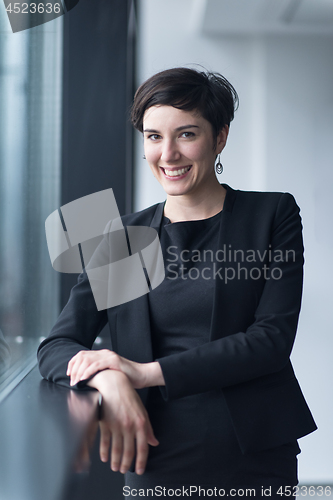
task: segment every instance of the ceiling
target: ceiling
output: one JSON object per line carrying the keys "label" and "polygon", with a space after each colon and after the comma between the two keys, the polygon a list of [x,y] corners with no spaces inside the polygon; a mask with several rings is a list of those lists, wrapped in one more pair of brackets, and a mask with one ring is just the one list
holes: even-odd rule
{"label": "ceiling", "polygon": [[200,28],[203,34],[217,36],[235,34],[302,34],[333,35],[333,0],[196,0],[201,4],[200,13]]}

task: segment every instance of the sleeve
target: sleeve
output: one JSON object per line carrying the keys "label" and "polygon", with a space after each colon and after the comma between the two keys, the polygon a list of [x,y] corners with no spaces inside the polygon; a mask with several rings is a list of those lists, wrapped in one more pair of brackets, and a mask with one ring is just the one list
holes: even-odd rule
{"label": "sleeve", "polygon": [[[292,195],[285,193],[280,197],[271,226],[270,242],[272,250],[280,251],[284,258],[276,263],[273,258],[269,265],[269,270],[258,305],[254,313],[254,322],[246,329],[210,342],[193,349],[158,359],[162,369],[166,385],[161,390],[164,399],[174,399],[214,389],[218,389],[246,382],[265,375],[280,371],[288,362],[295,338],[301,302],[303,274],[303,248],[301,220],[298,207]],[[273,275],[279,279],[268,278]]]}
{"label": "sleeve", "polygon": [[[107,314],[106,310],[98,311],[94,299],[87,274],[84,272],[79,276],[77,285],[73,287],[67,304],[61,313],[57,321],[50,334],[40,345],[37,352],[40,373],[46,379],[66,387],[70,387],[69,382],[70,378],[66,375],[67,365],[70,359],[81,350],[90,350],[96,337],[107,323]],[[85,389],[92,390],[86,385],[86,381],[83,381],[70,388],[74,389]]]}

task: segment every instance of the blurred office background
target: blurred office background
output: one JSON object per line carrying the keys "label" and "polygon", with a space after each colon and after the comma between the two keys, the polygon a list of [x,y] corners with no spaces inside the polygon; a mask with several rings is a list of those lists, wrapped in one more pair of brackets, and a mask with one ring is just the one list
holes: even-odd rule
{"label": "blurred office background", "polygon": [[[306,264],[303,306],[292,360],[303,391],[319,428],[316,432],[300,440],[299,475],[302,483],[333,484],[333,428],[332,424],[333,404],[332,390],[333,372],[332,354],[333,348],[333,296],[332,291],[333,209],[332,205],[333,171],[332,139],[333,133],[333,0],[139,0],[137,67],[137,84],[156,72],[171,67],[198,64],[210,70],[219,72],[229,79],[239,93],[240,105],[231,126],[227,145],[220,158],[225,169],[218,179],[234,188],[249,190],[285,191],[293,193],[300,207],[303,220]],[[164,199],[164,194],[142,157],[143,147],[140,136],[136,135],[135,209],[139,209]]]}
{"label": "blurred office background", "polygon": [[231,128],[227,146],[221,157],[225,169],[219,179],[237,189],[292,192],[301,208],[306,252],[304,299],[297,338],[292,359],[305,396],[320,429],[300,441],[299,476],[302,484],[333,484],[332,427],[333,400],[332,395],[333,365],[331,361],[332,337],[331,250],[333,246],[332,208],[330,202],[333,177],[331,144],[333,133],[333,0],[166,0],[95,0],[80,0],[75,9],[54,21],[20,33],[12,34],[4,7],[0,5],[0,326],[11,354],[0,377],[0,401],[36,363],[35,352],[40,339],[48,334],[75,281],[75,276],[57,274],[51,267],[44,236],[44,222],[47,216],[62,205],[87,194],[112,187],[121,213],[139,210],[164,199],[164,194],[142,157],[143,149],[141,136],[132,132],[128,122],[128,111],[134,88],[153,73],[170,67],[188,65],[220,72],[229,79],[239,93],[240,105]]}

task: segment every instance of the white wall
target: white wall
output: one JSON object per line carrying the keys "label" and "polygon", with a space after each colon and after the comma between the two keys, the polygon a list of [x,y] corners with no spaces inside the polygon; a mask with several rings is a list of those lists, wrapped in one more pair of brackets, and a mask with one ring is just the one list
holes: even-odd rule
{"label": "white wall", "polygon": [[[333,484],[333,429],[332,420],[333,408],[332,385],[333,379],[332,298],[330,287],[333,277],[330,255],[333,244],[333,211],[329,196],[333,185],[332,153],[331,146],[333,134],[333,66],[332,60],[333,38],[300,36],[280,37],[232,37],[206,38],[198,34],[196,27],[199,13],[194,7],[200,4],[190,0],[140,0],[138,59],[138,84],[154,73],[170,67],[199,64],[210,70],[218,71],[228,78],[238,91],[240,99],[240,107],[232,124],[227,146],[221,158],[225,170],[219,181],[229,183],[233,188],[292,192],[302,210],[306,256],[304,299],[298,335],[293,355],[293,363],[304,393],[319,427],[318,431],[300,440],[299,476],[302,483]],[[136,211],[166,198],[142,157],[143,153],[142,140],[138,133],[136,148]]]}

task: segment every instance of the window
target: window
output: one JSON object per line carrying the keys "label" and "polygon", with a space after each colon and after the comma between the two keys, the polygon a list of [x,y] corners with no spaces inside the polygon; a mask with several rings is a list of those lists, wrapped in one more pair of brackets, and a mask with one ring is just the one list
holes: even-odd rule
{"label": "window", "polygon": [[62,49],[63,16],[37,27],[13,34],[4,7],[0,5],[0,331],[0,401],[36,363],[36,350],[41,338],[48,334],[59,313],[59,275],[52,269],[46,244],[44,224],[48,215],[60,206],[61,115]]}

